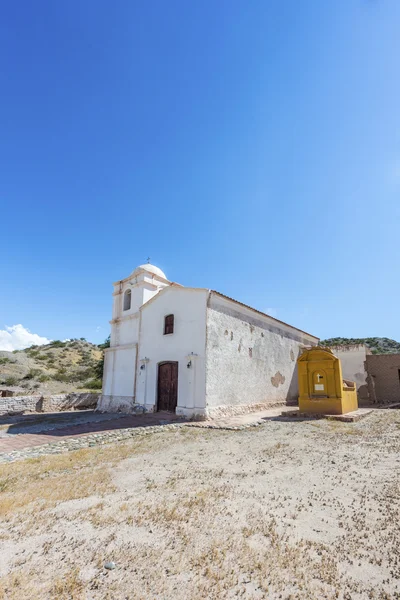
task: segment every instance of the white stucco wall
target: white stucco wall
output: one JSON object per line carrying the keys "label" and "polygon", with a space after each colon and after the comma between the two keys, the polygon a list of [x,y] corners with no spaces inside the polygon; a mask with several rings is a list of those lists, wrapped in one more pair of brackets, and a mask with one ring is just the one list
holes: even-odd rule
{"label": "white stucco wall", "polygon": [[[141,314],[140,307],[156,295],[164,288],[171,284],[165,278],[139,267],[129,276],[124,279],[114,283],[112,320],[110,321],[111,329],[110,349],[106,350],[103,379],[103,393],[97,408],[102,411],[113,411],[118,410],[130,412],[137,403],[136,397],[137,363],[137,350],[139,338],[139,330]],[[131,307],[124,311],[124,295],[127,290],[131,290]],[[150,264],[144,268],[153,268]]]}
{"label": "white stucco wall", "polygon": [[98,404],[98,410],[103,411],[130,411],[134,403],[135,395],[136,362],[137,352],[137,345],[134,344],[106,349],[105,355],[102,396]]}
{"label": "white stucco wall", "polygon": [[[141,308],[141,316],[139,337],[137,387],[136,402],[145,405],[148,410],[155,410],[157,401],[157,389],[158,363],[166,361],[178,361],[178,397],[177,414],[191,415],[196,414],[204,414],[205,406],[205,346],[207,290],[171,286],[164,290]],[[164,317],[169,314],[174,314],[174,334],[164,336]],[[191,359],[191,368],[186,367]],[[144,365],[144,369],[139,368]]]}
{"label": "white stucco wall", "polygon": [[343,378],[353,381],[356,383],[359,399],[367,399],[368,397],[366,361],[366,357],[367,353],[370,354],[370,350],[365,345],[361,344],[359,345],[352,345],[331,347],[332,352],[339,358],[341,362],[342,374]]}
{"label": "white stucco wall", "polygon": [[298,397],[297,367],[296,362],[301,348],[305,345],[316,345],[318,339],[236,303],[212,292],[209,299],[207,314],[206,396],[207,414],[212,415],[240,413],[278,403],[296,402]]}

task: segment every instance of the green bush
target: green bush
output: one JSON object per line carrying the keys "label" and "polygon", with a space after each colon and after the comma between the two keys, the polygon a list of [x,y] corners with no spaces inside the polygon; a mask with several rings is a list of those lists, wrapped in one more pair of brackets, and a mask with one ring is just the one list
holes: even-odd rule
{"label": "green bush", "polygon": [[60,340],[57,340],[53,341],[48,345],[54,348],[61,347],[65,347],[67,343],[68,342],[63,342]]}
{"label": "green bush", "polygon": [[8,358],[6,357],[2,357],[4,358],[0,358],[0,365],[2,365],[13,362],[15,361],[12,361]]}
{"label": "green bush", "polygon": [[42,371],[38,369],[32,369],[22,378],[25,379],[33,379],[39,377],[42,373]]}
{"label": "green bush", "polygon": [[38,381],[41,383],[43,383],[50,380],[50,377],[48,375],[44,374],[38,377]]}
{"label": "green bush", "polygon": [[15,377],[10,377],[3,381],[4,385],[10,386],[14,386],[18,384],[18,379]]}
{"label": "green bush", "polygon": [[63,369],[60,369],[54,374],[53,379],[54,379],[61,382],[70,382],[71,380],[71,376],[66,374],[66,370],[62,368]]}
{"label": "green bush", "polygon": [[104,365],[104,350],[110,347],[110,334],[105,340],[103,344],[98,345],[99,349],[103,350],[102,355],[102,356],[95,366],[95,374],[98,380],[102,381],[103,377]]}
{"label": "green bush", "polygon": [[88,381],[87,381],[81,389],[101,390],[102,388],[102,381],[99,379],[93,379]]}
{"label": "green bush", "polygon": [[48,360],[48,356],[46,355],[42,355],[44,354],[40,355],[40,354],[36,356],[36,360],[41,361],[46,361]]}

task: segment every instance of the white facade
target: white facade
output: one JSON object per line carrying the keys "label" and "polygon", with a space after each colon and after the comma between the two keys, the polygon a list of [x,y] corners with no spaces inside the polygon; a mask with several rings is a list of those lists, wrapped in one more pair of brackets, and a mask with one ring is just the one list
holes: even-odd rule
{"label": "white facade", "polygon": [[[106,351],[102,397],[98,409],[104,411],[134,412],[138,405],[152,412],[165,405],[165,394],[173,394],[175,413],[187,416],[211,416],[246,412],[279,403],[295,402],[298,396],[296,361],[302,347],[317,344],[317,338],[211,290],[185,287],[169,282],[163,272],[152,265],[141,265],[129,277],[114,284],[114,298],[111,337],[111,347]],[[166,319],[169,315],[173,321],[173,333],[166,332]]]}

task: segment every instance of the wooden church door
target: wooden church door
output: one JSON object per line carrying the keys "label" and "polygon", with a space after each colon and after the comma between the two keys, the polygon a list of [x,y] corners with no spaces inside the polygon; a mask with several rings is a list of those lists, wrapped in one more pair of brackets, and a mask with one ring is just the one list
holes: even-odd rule
{"label": "wooden church door", "polygon": [[157,410],[162,411],[168,411],[175,412],[177,404],[178,378],[178,362],[164,362],[159,364],[158,369],[158,393]]}

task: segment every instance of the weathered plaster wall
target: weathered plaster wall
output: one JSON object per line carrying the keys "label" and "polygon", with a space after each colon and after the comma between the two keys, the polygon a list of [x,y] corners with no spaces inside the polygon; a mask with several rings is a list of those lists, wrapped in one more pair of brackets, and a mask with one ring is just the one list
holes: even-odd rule
{"label": "weathered plaster wall", "polygon": [[[166,289],[141,308],[141,321],[139,339],[136,402],[146,406],[147,410],[155,410],[157,401],[157,389],[158,363],[166,361],[178,361],[178,403],[176,413],[185,415],[204,414],[205,408],[205,331],[207,290],[178,287],[173,286]],[[164,336],[164,317],[169,314],[174,314],[174,334]],[[188,361],[191,360],[191,367],[187,368]]]}
{"label": "weathered plaster wall", "polygon": [[306,345],[315,345],[318,339],[277,321],[270,317],[262,315],[215,294],[211,294],[207,314],[206,398],[207,413],[211,415],[240,413],[279,403],[297,403],[298,395],[297,369],[296,362],[301,348]]}
{"label": "weathered plaster wall", "polygon": [[341,362],[342,374],[343,378],[353,381],[356,383],[358,398],[361,403],[368,401],[368,390],[367,381],[366,360],[367,354],[370,354],[370,350],[364,345],[358,345],[336,346],[330,348],[336,357],[337,356]]}
{"label": "weathered plaster wall", "polygon": [[366,356],[368,376],[369,397],[372,404],[391,404],[400,402],[400,354],[371,355]]}

